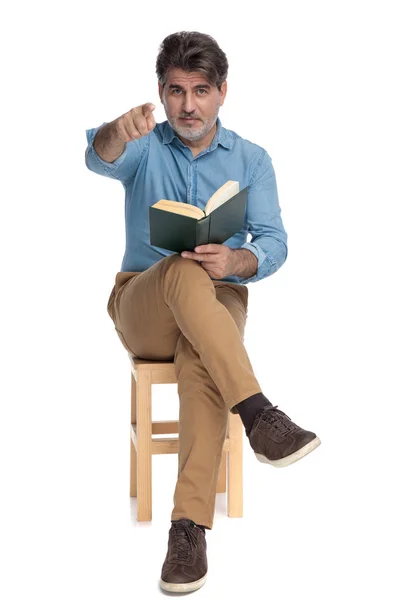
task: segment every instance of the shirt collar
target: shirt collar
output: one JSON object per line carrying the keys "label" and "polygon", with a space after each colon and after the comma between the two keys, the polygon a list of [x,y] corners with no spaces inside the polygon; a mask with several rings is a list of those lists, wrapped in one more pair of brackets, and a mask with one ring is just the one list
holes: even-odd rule
{"label": "shirt collar", "polygon": [[[217,127],[215,135],[208,149],[211,150],[215,149],[218,144],[219,144],[228,149],[232,149],[233,141],[228,131],[224,128],[223,128],[219,117],[217,117],[216,125]],[[183,144],[167,120],[162,124],[164,125],[163,134],[163,144],[170,144],[175,137],[181,144]]]}

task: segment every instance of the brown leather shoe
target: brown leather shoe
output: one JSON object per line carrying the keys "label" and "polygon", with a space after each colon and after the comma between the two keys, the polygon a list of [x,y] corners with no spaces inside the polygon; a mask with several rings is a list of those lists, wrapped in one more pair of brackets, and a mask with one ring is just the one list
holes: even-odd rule
{"label": "brown leather shoe", "polygon": [[285,413],[278,409],[276,405],[262,409],[255,419],[248,436],[250,445],[254,451],[258,461],[270,464],[277,467],[282,467],[287,466],[297,461],[319,446],[321,442],[315,433],[303,429],[294,423]]}
{"label": "brown leather shoe", "polygon": [[160,586],[163,590],[171,592],[188,592],[196,590],[205,584],[208,567],[206,551],[207,549],[205,534],[192,520],[183,518],[172,522],[169,532],[168,549],[166,558],[163,565],[160,582]]}

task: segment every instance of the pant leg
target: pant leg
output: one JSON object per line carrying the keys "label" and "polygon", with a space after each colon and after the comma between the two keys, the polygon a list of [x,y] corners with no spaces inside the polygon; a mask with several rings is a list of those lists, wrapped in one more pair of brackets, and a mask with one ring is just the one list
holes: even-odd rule
{"label": "pant leg", "polygon": [[[174,496],[174,506],[171,516],[171,520],[187,517],[212,530],[214,518],[217,487],[222,455],[222,451],[227,431],[229,410],[218,389],[205,368],[198,353],[182,333],[178,341],[175,354],[175,368],[177,375],[180,404],[179,413],[179,442],[178,475]],[[243,342],[247,310],[248,290],[244,286],[223,282],[214,281],[217,300],[230,312]]]}
{"label": "pant leg", "polygon": [[166,257],[142,272],[130,274],[121,274],[118,289],[117,282],[110,298],[108,308],[119,336],[126,349],[138,357],[159,360],[174,358],[177,342],[182,332],[198,354],[201,362],[230,410],[236,412],[235,405],[246,398],[261,391],[235,321],[225,306],[217,299],[216,290],[219,280],[212,280],[198,262],[182,258],[178,253]]}

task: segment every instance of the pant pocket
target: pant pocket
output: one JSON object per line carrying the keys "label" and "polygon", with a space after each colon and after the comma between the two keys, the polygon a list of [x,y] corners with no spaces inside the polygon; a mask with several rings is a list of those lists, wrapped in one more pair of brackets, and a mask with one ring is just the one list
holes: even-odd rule
{"label": "pant pocket", "polygon": [[246,315],[247,315],[248,307],[248,289],[245,285],[241,284],[238,284],[230,283],[230,285],[235,291],[244,309]]}
{"label": "pant pocket", "polygon": [[247,317],[248,311],[248,288],[244,285],[239,285],[238,283],[237,288],[237,292],[242,304],[243,305],[246,317]]}

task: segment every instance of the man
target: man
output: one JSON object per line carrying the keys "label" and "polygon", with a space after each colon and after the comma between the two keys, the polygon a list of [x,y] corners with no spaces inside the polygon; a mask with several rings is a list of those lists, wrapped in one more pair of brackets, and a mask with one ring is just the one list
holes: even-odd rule
{"label": "man", "polygon": [[[143,359],[174,360],[179,396],[180,445],[178,478],[175,490],[167,555],[162,568],[160,585],[165,590],[175,592],[192,591],[204,585],[207,571],[205,529],[212,529],[218,476],[229,411],[239,414],[251,446],[260,461],[276,466],[287,466],[314,450],[321,442],[315,433],[302,429],[265,397],[255,376],[243,343],[248,301],[247,283],[258,281],[273,274],[285,262],[287,254],[287,236],[281,221],[275,175],[270,156],[263,148],[222,127],[218,114],[226,96],[228,63],[224,53],[212,37],[196,32],[181,32],[168,36],[161,44],[156,64],[159,96],[168,120],[157,124],[153,115],[154,103],[141,104],[111,122],[87,131],[86,165],[91,171],[121,181],[125,189],[126,252],[108,302],[108,310],[124,348]],[[209,197],[227,180],[239,181],[240,189],[249,186],[244,229],[222,244],[208,244],[180,254],[149,245],[148,207],[163,197],[204,207]],[[253,238],[247,243],[248,231]]]}

